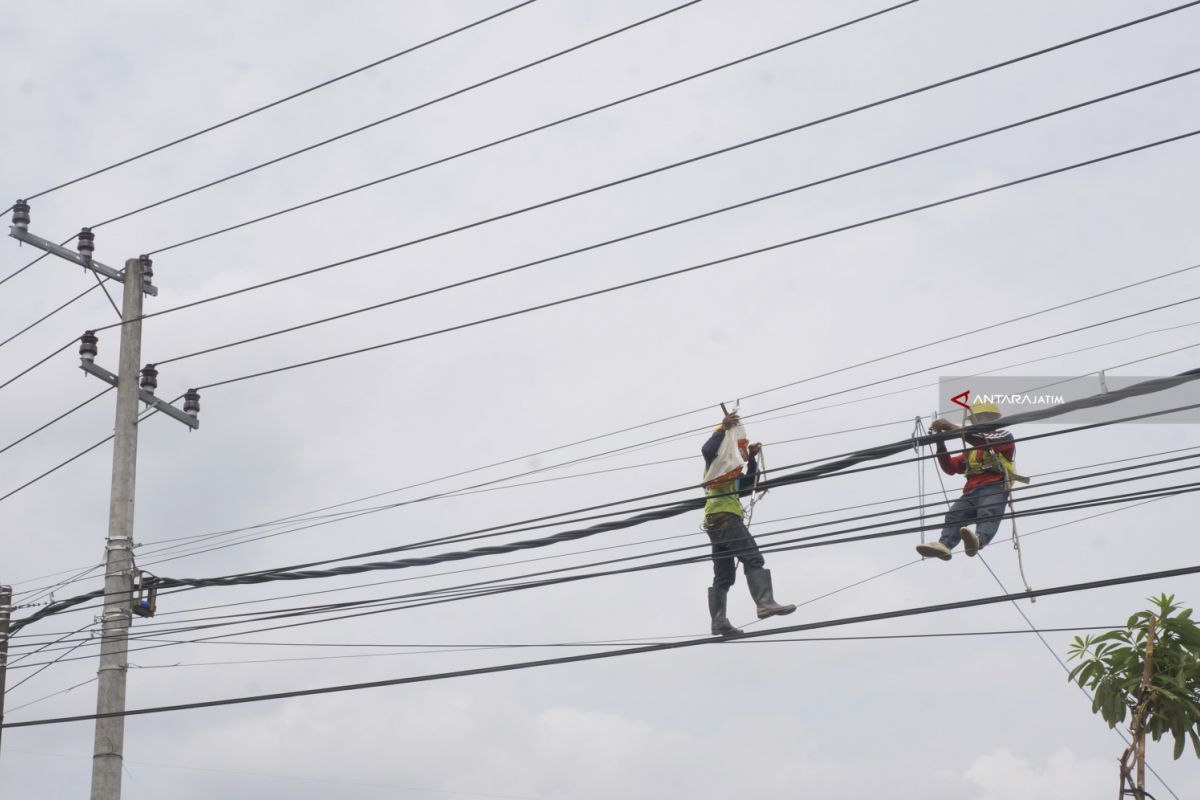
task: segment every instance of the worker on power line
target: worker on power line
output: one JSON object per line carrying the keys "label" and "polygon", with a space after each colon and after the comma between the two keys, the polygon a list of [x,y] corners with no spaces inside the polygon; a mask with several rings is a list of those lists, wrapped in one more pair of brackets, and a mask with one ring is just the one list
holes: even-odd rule
{"label": "worker on power line", "polygon": [[[997,429],[985,432],[968,434],[965,438],[965,453],[950,456],[943,440],[936,443],[938,464],[945,474],[965,474],[966,482],[962,496],[952,504],[945,518],[945,525],[937,542],[919,544],[916,549],[923,556],[950,560],[954,548],[962,541],[966,555],[972,557],[993,539],[1001,523],[1013,480],[1028,481],[1014,471],[1015,441],[1007,430]],[[972,405],[969,417],[973,425],[994,422],[1002,417],[999,408],[992,402],[978,402]],[[929,426],[932,433],[960,430],[958,426],[940,417]],[[975,532],[966,526],[976,524]]]}
{"label": "worker on power line", "polygon": [[758,471],[758,458],[762,444],[750,444],[738,435],[743,431],[737,413],[729,413],[701,449],[706,469],[704,488],[706,495],[704,528],[712,544],[714,580],[708,591],[712,635],[725,635],[743,632],[731,625],[726,612],[728,591],[736,579],[736,559],[742,563],[751,596],[756,605],[758,618],[789,614],[797,610],[795,605],[777,603],[774,598],[770,571],[764,568],[764,559],[744,520],[745,513],[739,498],[753,490]]}

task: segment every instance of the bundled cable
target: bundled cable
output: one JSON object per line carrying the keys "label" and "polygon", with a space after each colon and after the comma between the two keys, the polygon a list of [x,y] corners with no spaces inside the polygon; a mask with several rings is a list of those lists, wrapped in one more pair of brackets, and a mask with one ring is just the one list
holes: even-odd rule
{"label": "bundled cable", "polygon": [[[704,497],[669,503],[635,514],[538,538],[420,557],[358,563],[317,570],[293,566],[213,578],[155,578],[157,588],[231,586],[290,580],[302,580],[385,570],[403,569],[544,547],[676,516],[703,507]],[[1084,409],[1100,407],[1128,399],[1167,390],[1200,378],[1200,367],[1176,375],[1143,381],[1118,390],[1091,396],[1052,407],[1012,415],[1004,421],[1009,426],[1053,418]],[[858,451],[826,463],[773,478],[762,483],[764,489],[807,482],[909,450],[917,440],[922,446],[958,436],[959,432],[943,432]],[[50,604],[30,616],[12,623],[13,633],[38,620],[104,595],[103,589]],[[1184,406],[1069,429],[1073,432],[1172,413],[1198,406]],[[979,434],[998,429],[1000,421],[968,425],[960,431],[966,434]],[[371,555],[407,549],[402,547],[365,554]],[[1027,438],[1041,438],[1065,433],[1060,431]]]}

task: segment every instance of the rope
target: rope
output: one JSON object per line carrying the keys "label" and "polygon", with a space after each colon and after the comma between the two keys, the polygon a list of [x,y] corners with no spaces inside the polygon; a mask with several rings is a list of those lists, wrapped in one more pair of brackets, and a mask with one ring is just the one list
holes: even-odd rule
{"label": "rope", "polygon": [[769,488],[758,492],[760,481],[765,479],[767,468],[766,470],[765,457],[761,448],[757,455],[758,466],[752,491],[752,496],[747,509],[745,520],[745,525],[749,530],[756,504],[769,492]]}
{"label": "rope", "polygon": [[[1019,571],[1022,582],[1027,592],[1033,592],[1024,572],[1022,554],[1018,532],[1012,490],[1012,479],[1010,473],[1005,469],[1004,483],[1008,496],[1008,504],[1012,529],[1012,546],[1016,553]],[[1036,596],[1030,595],[1031,604],[1036,603]]]}
{"label": "rope", "polygon": [[[916,460],[919,512],[920,536],[921,544],[925,544],[924,517],[925,519],[924,506],[925,486],[924,463],[920,460]],[[912,435],[912,444],[916,457],[921,455],[921,448],[920,440],[925,434],[922,417],[918,415],[914,419],[914,427]]]}

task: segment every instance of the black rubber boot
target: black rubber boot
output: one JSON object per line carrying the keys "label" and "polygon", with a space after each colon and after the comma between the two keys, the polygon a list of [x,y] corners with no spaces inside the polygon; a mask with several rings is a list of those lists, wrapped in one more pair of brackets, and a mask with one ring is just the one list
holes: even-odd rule
{"label": "black rubber boot", "polygon": [[796,610],[796,606],[791,604],[780,604],[776,602],[773,596],[772,584],[770,571],[764,568],[751,568],[745,570],[747,581],[751,595],[757,607],[757,614],[759,619],[777,615],[786,615],[792,613]]}
{"label": "black rubber boot", "polygon": [[720,635],[741,634],[742,630],[738,629],[731,624],[726,615],[727,591],[711,587],[708,590],[708,600],[711,619],[711,633],[715,636]]}

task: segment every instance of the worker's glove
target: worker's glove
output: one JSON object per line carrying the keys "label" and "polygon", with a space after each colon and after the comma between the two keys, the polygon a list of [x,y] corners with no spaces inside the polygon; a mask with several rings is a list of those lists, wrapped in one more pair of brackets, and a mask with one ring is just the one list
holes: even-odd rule
{"label": "worker's glove", "polygon": [[737,413],[732,413],[727,415],[723,420],[721,426],[722,429],[727,431],[740,424],[740,419]]}
{"label": "worker's glove", "polygon": [[930,427],[930,433],[938,433],[947,431],[956,430],[957,426],[947,420],[940,418],[933,421]]}
{"label": "worker's glove", "polygon": [[751,458],[756,458],[761,451],[762,447],[761,443],[754,443],[749,446],[749,454]]}

